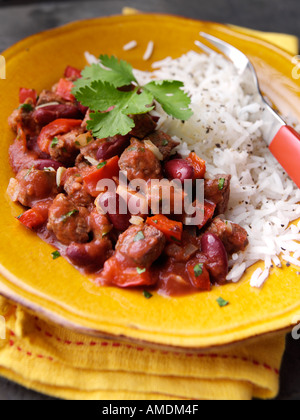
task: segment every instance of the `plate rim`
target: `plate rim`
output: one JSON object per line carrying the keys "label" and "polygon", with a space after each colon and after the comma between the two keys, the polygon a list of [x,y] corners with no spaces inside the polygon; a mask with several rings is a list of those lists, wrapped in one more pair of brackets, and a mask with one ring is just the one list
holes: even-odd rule
{"label": "plate rim", "polygon": [[[56,34],[58,35],[67,29],[74,30],[78,27],[82,27],[83,23],[88,24],[92,22],[95,23],[100,21],[119,18],[121,22],[122,19],[131,20],[129,19],[136,20],[141,16],[150,15],[159,18],[173,18],[192,22],[205,23],[210,23],[224,30],[228,30],[233,34],[238,33],[240,37],[246,40],[249,39],[263,45],[272,50],[286,59],[291,59],[292,55],[279,47],[269,42],[255,36],[246,34],[236,28],[232,28],[228,25],[216,22],[211,22],[183,17],[175,15],[167,14],[148,13],[130,16],[116,15],[108,17],[102,17],[80,20],[62,25],[56,28],[43,31],[25,38],[19,41],[4,51],[3,55],[10,59],[10,49],[17,47],[19,48],[12,53],[14,55],[26,45],[30,46],[30,44],[35,42],[41,35]],[[252,337],[262,336],[271,332],[275,332],[283,328],[291,328],[294,326],[289,323],[289,327],[283,327],[284,320],[280,323],[278,320],[277,330],[272,329],[268,332],[252,334],[244,334],[247,336],[234,341],[231,339],[222,341],[222,343],[213,347],[219,348],[229,344],[248,340]],[[73,323],[71,328],[79,331],[83,328],[85,333],[93,332],[95,330],[90,330],[79,324]],[[30,301],[26,301],[26,299],[19,294],[21,305],[26,307],[31,311]],[[39,307],[44,312],[49,312],[47,319],[54,320],[57,314],[53,313],[47,309]],[[17,300],[17,298],[13,291],[8,298],[12,300]],[[194,349],[198,349],[208,348],[206,343],[202,346],[198,347],[194,347]],[[131,341],[141,342],[141,340],[136,340],[129,337],[128,339]],[[192,347],[176,347],[174,348],[193,349]],[[1,278],[0,281],[0,291],[2,295],[1,282]],[[10,283],[10,279],[5,276],[5,279]],[[63,317],[59,324],[63,325]],[[41,313],[36,308],[34,312]],[[156,343],[156,345],[162,346],[162,344]],[[148,344],[152,342],[147,340]],[[249,330],[248,326],[245,331]],[[298,305],[300,308],[300,300]],[[38,308],[39,304],[35,304]],[[65,321],[70,322],[66,318]]]}

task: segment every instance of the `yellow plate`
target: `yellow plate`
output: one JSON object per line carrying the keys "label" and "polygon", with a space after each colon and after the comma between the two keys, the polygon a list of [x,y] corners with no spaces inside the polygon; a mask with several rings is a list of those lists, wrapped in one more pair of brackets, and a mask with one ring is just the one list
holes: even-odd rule
{"label": "yellow plate", "polygon": [[[219,24],[209,23],[162,15],[138,15],[123,17],[119,16],[78,22],[33,36],[13,46],[4,53],[7,61],[7,80],[1,80],[0,124],[2,163],[0,169],[0,186],[1,206],[0,229],[1,234],[0,251],[0,271],[3,276],[0,282],[0,292],[44,316],[68,326],[93,334],[124,337],[137,341],[144,341],[166,346],[197,348],[219,346],[288,327],[298,320],[294,317],[300,313],[300,278],[295,267],[276,269],[262,290],[252,289],[249,284],[250,275],[257,266],[251,269],[240,283],[217,287],[210,293],[201,293],[181,298],[166,298],[156,295],[150,300],[145,299],[141,292],[111,288],[97,288],[62,258],[53,262],[51,256],[52,248],[20,225],[14,217],[20,215],[21,207],[11,203],[5,192],[9,179],[13,175],[8,162],[8,148],[14,137],[7,125],[7,117],[18,104],[18,87],[30,87],[40,91],[56,82],[62,74],[67,64],[81,68],[86,65],[83,54],[86,50],[96,55],[103,53],[112,54],[129,61],[138,69],[150,69],[151,63],[141,60],[149,40],[154,40],[155,48],[152,60],[156,61],[170,55],[175,58],[194,48],[194,42],[201,30],[222,38],[244,51],[255,65],[264,91],[280,110],[293,113],[300,118],[300,89],[291,76],[293,65],[289,54],[272,45]],[[122,46],[133,39],[137,40],[138,48],[127,52],[123,51]],[[230,305],[221,309],[215,301],[220,296],[229,301]]]}

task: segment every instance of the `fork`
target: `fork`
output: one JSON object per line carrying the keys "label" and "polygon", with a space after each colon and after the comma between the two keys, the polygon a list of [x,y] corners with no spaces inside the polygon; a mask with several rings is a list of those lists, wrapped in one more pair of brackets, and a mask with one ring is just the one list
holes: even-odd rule
{"label": "fork", "polygon": [[[204,32],[200,32],[200,36],[202,37],[232,61],[239,74],[243,75],[247,74],[247,82],[252,86],[253,92],[258,92],[263,102],[262,120],[264,121],[263,128],[263,136],[268,145],[269,149],[274,156],[298,187],[300,189],[300,135],[282,119],[266,101],[261,92],[257,75],[253,65],[245,54],[233,46],[220,39],[208,34]],[[216,51],[197,40],[196,44],[204,51],[209,54],[216,53]]]}

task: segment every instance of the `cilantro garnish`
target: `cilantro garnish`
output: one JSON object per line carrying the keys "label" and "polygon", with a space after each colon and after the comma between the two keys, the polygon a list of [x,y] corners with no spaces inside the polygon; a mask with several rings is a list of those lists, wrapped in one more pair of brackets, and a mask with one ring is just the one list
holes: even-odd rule
{"label": "cilantro garnish", "polygon": [[50,147],[53,148],[57,145],[58,145],[59,141],[60,140],[56,137],[54,137],[51,143]]}
{"label": "cilantro garnish", "polygon": [[30,104],[23,103],[25,104],[21,104],[19,107],[19,109],[23,109],[25,112],[29,112],[33,111],[33,106]]}
{"label": "cilantro garnish", "polygon": [[61,258],[61,255],[59,251],[55,251],[51,254],[53,259],[54,260],[55,260],[59,258],[60,256]]}
{"label": "cilantro garnish", "polygon": [[203,263],[199,264],[197,264],[194,268],[194,273],[196,277],[198,277],[203,274]]}
{"label": "cilantro garnish", "polygon": [[153,295],[149,292],[145,290],[144,289],[143,294],[146,299],[149,299],[153,297]]}
{"label": "cilantro garnish", "polygon": [[97,165],[97,169],[100,169],[104,167],[105,165],[106,167],[107,161],[103,161],[105,162],[102,162]]}
{"label": "cilantro garnish", "polygon": [[32,171],[34,167],[34,165],[32,165],[28,170],[24,177],[24,179],[26,179]]}
{"label": "cilantro garnish", "polygon": [[229,305],[229,302],[225,300],[221,297],[220,296],[217,300],[217,301],[218,304],[221,308]]}
{"label": "cilantro garnish", "polygon": [[136,270],[138,274],[142,274],[146,272],[146,268],[143,268],[137,267]]}
{"label": "cilantro garnish", "polygon": [[[89,107],[92,112],[87,125],[88,130],[92,131],[94,137],[103,138],[112,137],[119,134],[126,135],[134,128],[135,124],[132,116],[147,113],[154,108],[153,104],[155,100],[160,103],[165,112],[174,117],[184,121],[190,118],[193,114],[192,110],[189,108],[191,101],[187,94],[182,89],[184,86],[182,82],[173,80],[153,81],[141,87],[134,76],[132,66],[128,63],[113,56],[101,55],[99,64],[94,64],[85,68],[82,72],[82,77],[75,82],[72,92],[80,103],[85,106]],[[121,91],[119,88],[132,85],[132,90],[128,92]]]}
{"label": "cilantro garnish", "polygon": [[167,146],[169,144],[168,140],[164,139],[162,142],[162,146]]}
{"label": "cilantro garnish", "polygon": [[223,190],[223,189],[225,185],[225,178],[220,178],[219,181],[219,190]]}
{"label": "cilantro garnish", "polygon": [[61,217],[61,221],[65,223],[66,222],[68,218],[72,217],[74,215],[79,213],[79,210],[75,209],[67,213]]}
{"label": "cilantro garnish", "polygon": [[139,231],[135,236],[133,241],[136,242],[140,241],[144,239],[145,239],[145,237],[142,231]]}

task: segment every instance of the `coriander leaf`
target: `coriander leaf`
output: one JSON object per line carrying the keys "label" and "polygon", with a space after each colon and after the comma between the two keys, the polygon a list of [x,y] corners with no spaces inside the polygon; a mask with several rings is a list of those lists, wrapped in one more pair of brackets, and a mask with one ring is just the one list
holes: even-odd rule
{"label": "coriander leaf", "polygon": [[51,254],[53,259],[54,260],[55,260],[59,258],[60,256],[61,258],[61,255],[59,251],[55,251]]}
{"label": "coriander leaf", "polygon": [[101,113],[99,112],[90,114],[91,120],[87,122],[87,126],[88,130],[92,130],[95,137],[100,138],[105,138],[112,137],[119,134],[122,135],[126,135],[134,128],[135,124],[133,120],[127,116],[117,110],[113,110],[113,111],[105,113]]}
{"label": "coriander leaf", "polygon": [[133,241],[136,242],[140,241],[144,239],[145,239],[145,237],[142,231],[139,231],[135,236]]}
{"label": "coriander leaf", "polygon": [[221,178],[220,177],[218,186],[219,190],[223,190],[225,185],[225,178]]}
{"label": "coriander leaf", "polygon": [[112,83],[116,87],[121,87],[130,85],[133,82],[137,83],[137,82],[133,74],[133,69],[130,64],[123,60],[119,60],[114,56],[109,57],[108,55],[100,55],[100,62],[104,67],[105,74],[103,80]]}
{"label": "coriander leaf", "polygon": [[146,272],[146,268],[142,268],[138,267],[136,269],[138,273],[138,274],[142,274]]}
{"label": "coriander leaf", "polygon": [[[153,101],[153,96],[147,92],[138,93],[136,89],[130,92],[123,92],[116,89],[110,84],[106,82],[96,81],[91,85],[80,89],[76,97],[84,106],[88,106],[91,110],[98,112],[90,114],[90,120],[87,124],[88,129],[92,130],[94,137],[103,138],[112,137],[117,134],[126,135],[134,128],[135,124],[133,120],[127,115],[135,114],[133,115],[146,113],[153,109],[151,105]],[[110,112],[106,110],[111,109]]]}
{"label": "coriander leaf", "polygon": [[144,289],[143,294],[146,299],[149,299],[153,297],[153,295],[149,292],[145,290]]}
{"label": "coriander leaf", "polygon": [[88,106],[91,111],[107,111],[111,107],[117,105],[122,97],[123,92],[118,91],[114,86],[106,82],[99,81],[92,81],[91,85],[87,85],[83,87],[78,91],[76,95],[76,99],[84,106]]}
{"label": "coriander leaf", "polygon": [[220,296],[217,300],[218,305],[222,308],[228,306],[229,304],[229,302],[225,300],[221,297]]}
{"label": "coriander leaf", "polygon": [[61,221],[64,223],[71,217],[74,215],[79,213],[79,210],[75,209],[67,213],[61,217]]}
{"label": "coriander leaf", "polygon": [[31,104],[24,103],[25,104],[21,104],[19,107],[19,109],[23,109],[25,112],[29,112],[33,111],[34,108],[33,107]]}
{"label": "coriander leaf", "polygon": [[105,162],[102,162],[97,165],[97,169],[102,169],[105,165],[106,167],[107,161],[103,161]]}
{"label": "coriander leaf", "polygon": [[185,86],[182,82],[173,80],[166,80],[162,81],[153,81],[143,86],[143,89],[149,92],[153,95],[157,102],[159,102],[166,113],[174,118],[179,119],[184,121],[189,119],[193,114],[192,110],[190,108],[191,101],[187,94],[181,89]]}
{"label": "coriander leaf", "polygon": [[198,277],[203,274],[203,264],[201,263],[202,264],[197,264],[194,268],[194,273],[196,277]]}
{"label": "coriander leaf", "polygon": [[130,64],[122,60],[119,61],[115,56],[109,57],[106,55],[102,55],[100,58],[100,63],[85,67],[81,74],[83,74],[81,78],[74,82],[74,87],[72,93],[76,95],[79,90],[83,87],[90,85],[95,81],[108,82],[116,88],[131,85],[132,82],[138,83],[137,82],[133,74],[132,67]]}

